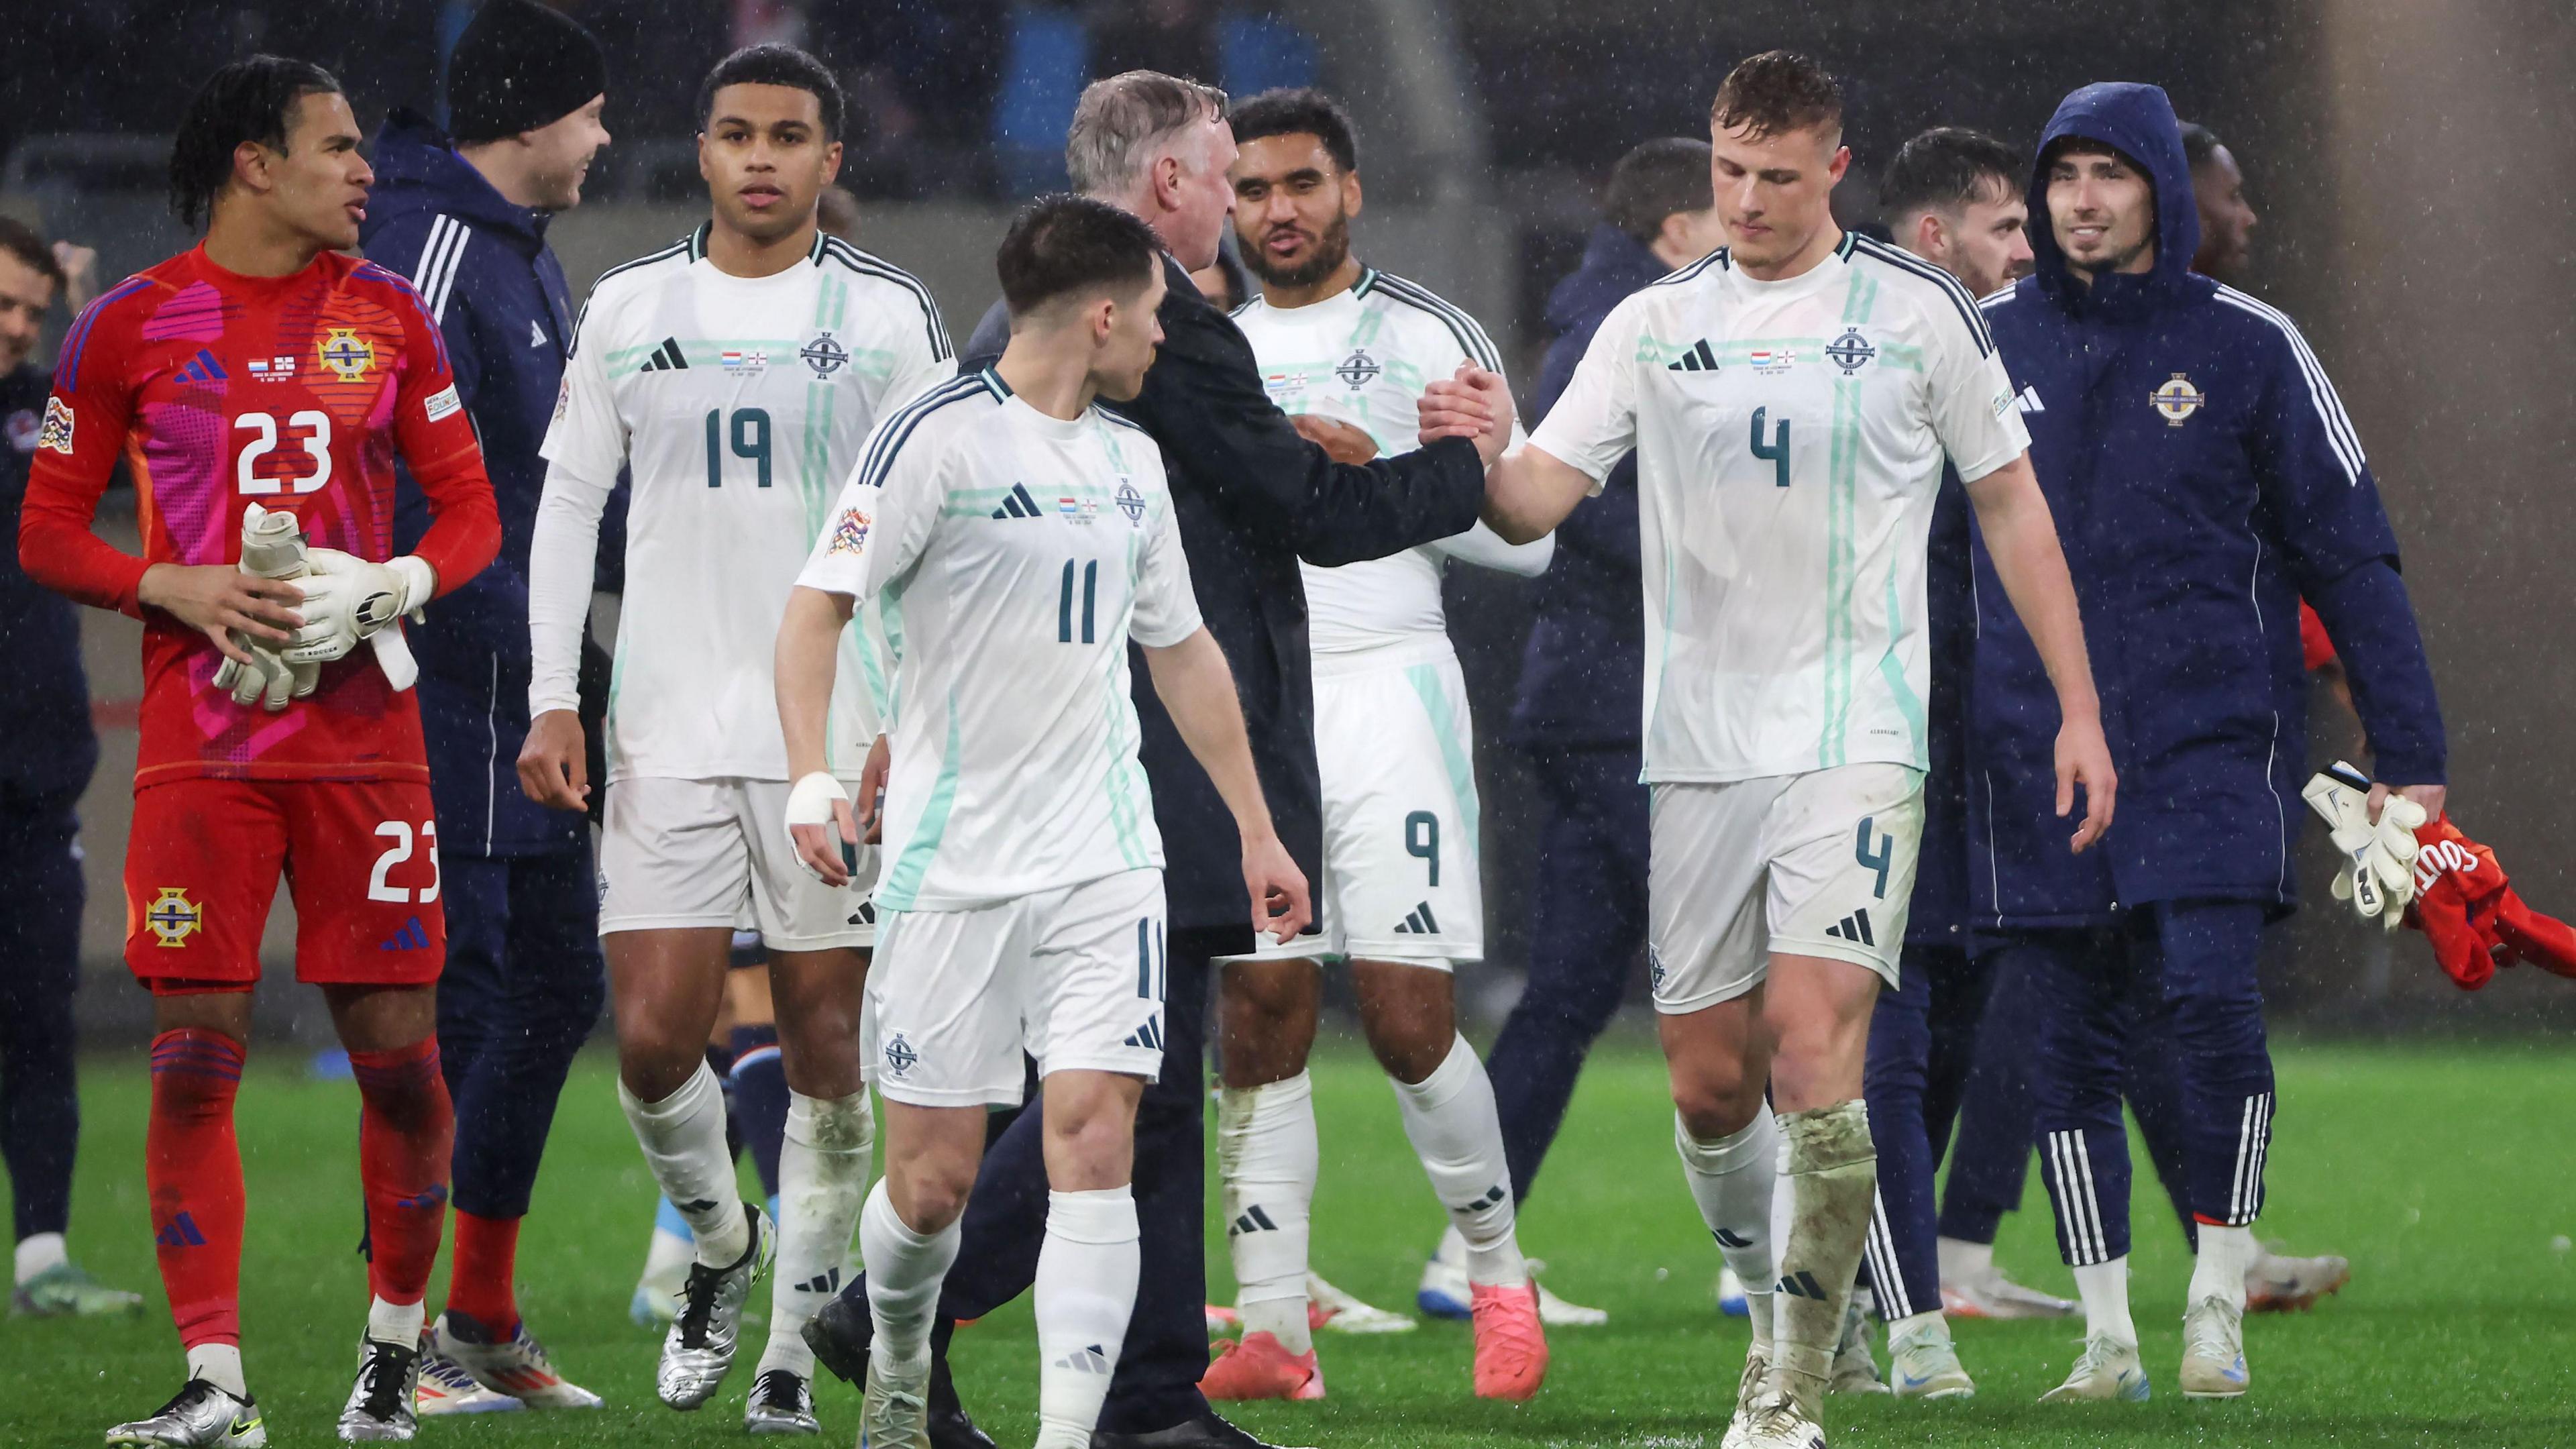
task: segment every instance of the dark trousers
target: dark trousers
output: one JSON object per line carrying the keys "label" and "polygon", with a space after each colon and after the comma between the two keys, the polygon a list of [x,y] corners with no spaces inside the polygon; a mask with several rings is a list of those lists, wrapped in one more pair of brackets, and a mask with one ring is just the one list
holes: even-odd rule
{"label": "dark trousers", "polygon": [[67,1230],[79,1121],[75,1076],[74,998],[79,984],[79,939],[85,892],[76,838],[75,790],[34,795],[0,794],[0,878],[8,884],[0,899],[0,1151],[12,1181],[15,1238]]}
{"label": "dark trousers", "polygon": [[2191,1213],[2203,1222],[2249,1225],[2260,1212],[2274,1093],[2256,974],[2265,908],[2240,902],[2173,902],[2136,909],[2116,928],[2018,934],[2002,949],[2021,969],[2040,1011],[2032,1083],[2043,1168],[2057,1212],[2061,1254],[2074,1266],[2107,1261],[2129,1253],[2129,1165],[2121,1107],[2143,991],[2164,1017],[2179,1082],[2183,1188]]}
{"label": "dark trousers", "polygon": [[1941,1307],[1936,1244],[1936,1171],[1948,1144],[1975,1056],[1978,1024],[1986,1009],[1992,961],[1955,947],[1907,945],[1900,960],[1900,988],[1880,993],[1871,1023],[1863,1093],[1877,1154],[1879,1199],[1866,1245],[1865,1264],[1881,1316],[1890,1321]]}
{"label": "dark trousers", "polygon": [[[1160,1076],[1146,1087],[1137,1114],[1134,1185],[1143,1265],[1135,1307],[1098,1429],[1140,1434],[1168,1428],[1208,1410],[1197,1386],[1208,1365],[1204,1255],[1204,1039],[1212,954],[1234,948],[1241,933],[1174,930],[1169,939],[1163,1062]],[[943,1287],[939,1313],[946,1318],[980,1318],[1032,1286],[1044,1234],[1049,1191],[1042,1149],[1043,1103],[1035,1097],[987,1148],[964,1216],[959,1256]]]}
{"label": "dark trousers", "polygon": [[1534,748],[1528,751],[1543,799],[1535,883],[1531,893],[1529,965],[1526,987],[1487,1054],[1515,1196],[1525,1199],[1560,1127],[1587,1051],[1615,1014],[1647,932],[1648,789],[1639,782],[1640,754],[1634,745],[1600,748]]}
{"label": "dark trousers", "polygon": [[[1959,1110],[1938,1220],[1938,1236],[1992,1244],[2004,1214],[2019,1208],[2037,1134],[2030,1062],[2039,1027],[2038,1001],[2027,981],[2022,960],[1988,957],[1989,1001],[1982,1023],[1969,1023],[1974,1059]],[[2197,1242],[2185,1177],[2181,1085],[2171,1034],[2171,1015],[2155,982],[2133,977],[2125,1026],[2125,1093],[2156,1173],[2188,1241]]]}
{"label": "dark trousers", "polygon": [[443,1072],[454,1104],[453,1201],[459,1210],[494,1219],[524,1216],[570,1061],[597,1023],[605,995],[604,966],[597,939],[596,885],[587,848],[574,851],[519,857],[446,856],[441,863],[449,952],[439,985],[438,1024]]}

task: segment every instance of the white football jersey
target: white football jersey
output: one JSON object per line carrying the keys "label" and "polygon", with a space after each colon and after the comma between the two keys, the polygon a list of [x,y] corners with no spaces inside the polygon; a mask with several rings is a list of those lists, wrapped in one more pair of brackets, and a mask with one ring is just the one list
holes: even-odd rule
{"label": "white football jersey", "polygon": [[[1322,415],[1368,432],[1384,456],[1409,452],[1418,446],[1418,402],[1428,382],[1449,377],[1465,360],[1500,373],[1500,357],[1481,327],[1466,313],[1416,284],[1367,268],[1351,288],[1311,305],[1287,310],[1255,298],[1232,315],[1253,346],[1268,395],[1285,413]],[[1300,563],[1309,611],[1310,647],[1316,654],[1339,654],[1446,637],[1441,592],[1443,560],[1470,547],[1491,554],[1509,549],[1480,524],[1467,534],[1382,557],[1329,568]]]}
{"label": "white football jersey", "polygon": [[[606,727],[610,781],[633,777],[785,779],[786,764],[773,691],[773,647],[789,589],[870,429],[898,403],[954,372],[953,353],[929,291],[908,273],[822,234],[807,261],[762,279],[727,275],[706,258],[704,226],[687,240],[604,273],[583,309],[555,418],[541,451],[551,466],[545,488],[596,491],[600,503],[624,466],[631,475],[623,596]],[[879,727],[869,681],[883,682],[860,620],[846,636],[826,744],[831,770],[854,778]],[[548,610],[536,616],[532,709],[559,707],[573,697],[579,633]]]}
{"label": "white football jersey", "polygon": [[880,606],[895,665],[879,910],[966,911],[1163,862],[1130,689],[1128,639],[1156,648],[1184,641],[1201,626],[1158,446],[1139,428],[1096,407],[1069,422],[1036,411],[989,369],[952,380],[892,414],[875,432],[796,583]]}
{"label": "white football jersey", "polygon": [[1972,298],[1948,274],[1893,248],[1849,232],[1835,252],[1801,276],[1770,283],[1745,277],[1722,250],[1628,297],[1602,324],[1565,393],[1532,435],[1531,444],[1599,481],[1633,448],[1639,462],[1643,591],[1649,651],[1644,677],[1644,777],[1650,781],[1732,781],[1874,761],[1924,768],[1928,668],[1924,614],[1925,543],[1945,457],[1971,482],[2009,463],[2028,447],[2007,376]]}

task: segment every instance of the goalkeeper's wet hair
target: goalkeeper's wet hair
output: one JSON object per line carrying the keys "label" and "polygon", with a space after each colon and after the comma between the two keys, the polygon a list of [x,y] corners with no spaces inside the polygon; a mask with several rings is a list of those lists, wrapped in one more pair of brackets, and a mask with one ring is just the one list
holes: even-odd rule
{"label": "goalkeeper's wet hair", "polygon": [[217,69],[196,93],[176,134],[168,166],[169,201],[175,214],[192,229],[201,229],[209,220],[214,202],[232,178],[235,152],[242,143],[251,141],[285,154],[298,102],[306,95],[343,93],[344,88],[328,70],[310,62],[269,54],[257,54]]}
{"label": "goalkeeper's wet hair", "polygon": [[997,253],[996,270],[1009,312],[1015,322],[1056,301],[1096,293],[1132,294],[1149,286],[1161,254],[1161,244],[1151,228],[1128,211],[1087,197],[1059,193],[1034,200],[1017,214]]}

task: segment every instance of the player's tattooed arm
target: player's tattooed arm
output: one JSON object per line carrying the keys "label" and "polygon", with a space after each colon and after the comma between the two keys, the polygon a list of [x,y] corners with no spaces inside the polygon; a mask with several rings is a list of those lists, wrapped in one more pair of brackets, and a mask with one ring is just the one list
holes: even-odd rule
{"label": "player's tattooed arm", "polygon": [[1184,740],[1235,817],[1242,840],[1242,864],[1255,933],[1283,942],[1305,930],[1312,920],[1309,884],[1277,835],[1252,758],[1238,694],[1225,655],[1203,625],[1177,643],[1164,647],[1142,646],[1156,692]]}
{"label": "player's tattooed arm", "polygon": [[2071,814],[2076,786],[2084,788],[2087,809],[2070,843],[2076,853],[2091,847],[2111,825],[2118,784],[2100,719],[2099,701],[2090,669],[2078,604],[2050,509],[2026,451],[2009,463],[1965,484],[1983,538],[2014,611],[2023,620],[2057,694],[2062,722],[2055,749],[2056,813],[2061,819]]}

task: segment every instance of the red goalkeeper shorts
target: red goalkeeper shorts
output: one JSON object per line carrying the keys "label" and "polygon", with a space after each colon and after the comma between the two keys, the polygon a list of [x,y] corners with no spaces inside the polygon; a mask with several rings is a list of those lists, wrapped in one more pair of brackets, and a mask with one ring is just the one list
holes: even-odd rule
{"label": "red goalkeeper shorts", "polygon": [[426,783],[387,781],[333,782],[182,778],[138,789],[124,873],[127,921],[125,955],[131,971],[157,993],[249,990],[260,977],[259,942],[282,873],[297,917],[296,976],[302,982],[413,986],[436,981],[444,963],[445,937],[431,793]]}

